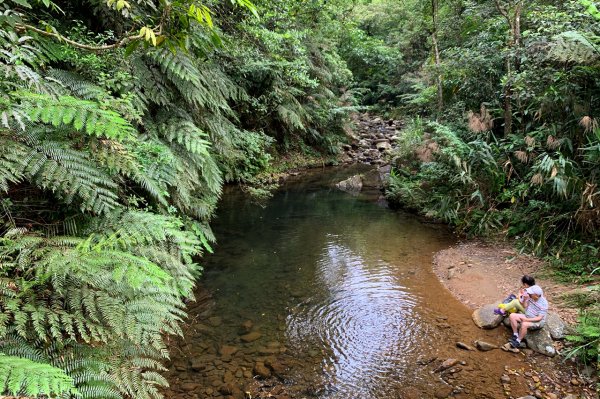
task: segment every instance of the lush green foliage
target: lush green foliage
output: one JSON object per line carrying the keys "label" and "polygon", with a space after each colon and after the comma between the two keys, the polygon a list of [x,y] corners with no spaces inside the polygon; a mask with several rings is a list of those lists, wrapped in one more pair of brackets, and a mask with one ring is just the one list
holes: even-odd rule
{"label": "lush green foliage", "polygon": [[0,151],[1,222],[0,227],[0,393],[91,398],[159,398],[159,389],[168,382],[159,374],[168,355],[165,336],[180,333],[179,323],[185,318],[185,301],[193,299],[192,289],[201,269],[196,260],[214,239],[209,224],[225,181],[249,182],[268,166],[274,152],[288,147],[335,153],[350,101],[342,89],[351,77],[327,32],[332,16],[323,11],[324,20],[309,27],[312,16],[300,14],[295,2],[206,1],[178,0],[172,2],[96,0],[89,2],[7,0],[0,3]]}
{"label": "lush green foliage", "polygon": [[[548,257],[559,274],[584,281],[598,279],[600,242],[600,132],[597,111],[600,107],[600,47],[597,3],[592,1],[504,1],[438,0],[430,2],[403,2],[402,10],[397,12],[398,2],[374,0],[355,9],[357,23],[347,37],[364,37],[365,49],[358,44],[345,53],[359,85],[370,89],[370,102],[385,100],[390,113],[407,115],[413,120],[400,137],[387,195],[393,201],[455,226],[462,232],[475,235],[495,235],[499,233],[514,238],[522,250]],[[359,73],[370,68],[384,74],[387,89],[375,88],[368,77]],[[367,67],[355,61],[356,55],[368,51],[395,55],[394,61],[363,57]],[[437,36],[439,49],[439,63],[436,59],[434,40]],[[598,319],[586,317],[582,319],[586,326]]]}

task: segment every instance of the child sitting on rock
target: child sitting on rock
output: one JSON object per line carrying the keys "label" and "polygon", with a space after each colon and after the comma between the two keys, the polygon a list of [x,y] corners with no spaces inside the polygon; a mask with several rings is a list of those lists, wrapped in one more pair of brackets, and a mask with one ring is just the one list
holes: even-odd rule
{"label": "child sitting on rock", "polygon": [[526,303],[529,299],[529,296],[526,289],[534,285],[535,285],[535,279],[528,275],[524,275],[521,279],[522,286],[519,291],[519,296],[517,297],[512,294],[502,303],[498,305],[497,309],[494,310],[494,313],[504,316],[508,314],[517,312],[521,313],[525,313]]}

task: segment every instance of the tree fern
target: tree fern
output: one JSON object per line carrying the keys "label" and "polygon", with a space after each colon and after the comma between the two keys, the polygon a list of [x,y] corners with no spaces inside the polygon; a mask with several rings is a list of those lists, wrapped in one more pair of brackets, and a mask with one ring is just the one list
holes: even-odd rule
{"label": "tree fern", "polygon": [[28,359],[12,356],[7,356],[0,353],[0,392],[7,392],[13,395],[23,394],[29,396],[47,395],[48,396],[67,394],[77,394],[74,383],[73,378],[66,374],[62,369],[46,364],[32,361]]}
{"label": "tree fern", "polygon": [[[44,132],[33,128],[29,134],[24,134],[18,137],[19,142],[13,141],[15,136],[0,135],[5,141],[5,155],[0,158],[8,171],[13,170],[15,178],[11,179],[14,183],[20,177],[29,181],[40,188],[51,191],[67,205],[77,201],[82,210],[92,211],[96,213],[105,213],[118,206],[116,190],[117,186],[107,174],[90,160],[83,152],[67,148],[63,144],[45,136]],[[7,179],[1,179],[2,174],[0,172],[0,188],[7,190]]]}
{"label": "tree fern", "polygon": [[97,103],[68,96],[60,96],[56,98],[46,95],[23,92],[14,95],[19,98],[21,108],[27,111],[29,117],[32,122],[42,122],[57,127],[68,125],[79,131],[95,136],[121,140],[132,136],[136,132],[131,124],[114,111],[103,109]]}

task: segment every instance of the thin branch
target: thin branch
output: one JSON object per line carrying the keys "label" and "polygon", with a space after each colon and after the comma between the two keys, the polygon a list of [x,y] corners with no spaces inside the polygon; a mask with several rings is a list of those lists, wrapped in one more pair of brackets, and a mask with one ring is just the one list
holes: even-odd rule
{"label": "thin branch", "polygon": [[49,32],[27,24],[16,24],[15,26],[17,30],[23,30],[21,31],[29,30],[45,36],[54,38],[60,41],[63,41],[74,47],[94,52],[101,52],[110,50],[121,47],[131,42],[143,38],[140,34],[125,37],[118,42],[108,45],[96,46],[80,43],[72,40],[56,32]]}
{"label": "thin branch", "polygon": [[503,8],[501,5],[499,0],[495,0],[495,4],[497,9],[500,13],[502,15],[506,18],[509,24],[509,26],[511,22],[510,17],[508,14],[508,13],[507,9]]}

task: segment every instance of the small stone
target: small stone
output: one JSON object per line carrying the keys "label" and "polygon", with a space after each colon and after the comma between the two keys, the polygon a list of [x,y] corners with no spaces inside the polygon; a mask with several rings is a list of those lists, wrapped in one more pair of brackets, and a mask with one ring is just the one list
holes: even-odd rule
{"label": "small stone", "polygon": [[200,388],[200,384],[196,383],[185,383],[180,385],[181,389],[185,391],[194,391]]}
{"label": "small stone", "polygon": [[489,351],[494,349],[498,349],[498,346],[494,345],[484,341],[479,340],[475,341],[476,348],[482,351]]}
{"label": "small stone", "polygon": [[224,374],[223,378],[223,382],[226,384],[231,383],[233,380],[234,379],[233,374],[231,371],[227,370]]}
{"label": "small stone", "polygon": [[556,394],[552,393],[546,393],[546,399],[558,399],[558,396]]}
{"label": "small stone", "polygon": [[443,362],[443,363],[434,371],[437,372],[443,371],[452,367],[458,364],[460,362],[456,359],[450,358]]}
{"label": "small stone", "polygon": [[224,357],[230,357],[238,351],[238,348],[234,346],[227,345],[223,345],[219,350],[220,355]]}
{"label": "small stone", "polygon": [[572,378],[570,382],[571,384],[575,386],[579,386],[580,385],[580,381],[578,379],[574,378]]}
{"label": "small stone", "polygon": [[255,341],[259,339],[262,335],[260,332],[255,331],[241,336],[240,338],[243,342],[247,343]]}
{"label": "small stone", "polygon": [[462,342],[456,342],[456,345],[458,348],[470,351],[475,351],[475,348],[474,348],[469,345]]}
{"label": "small stone", "polygon": [[271,370],[264,365],[263,363],[257,362],[254,367],[254,374],[262,378],[269,378],[271,375]]}
{"label": "small stone", "polygon": [[509,376],[505,374],[503,374],[500,379],[502,383],[507,383],[507,384],[511,382],[511,380]]}
{"label": "small stone", "polygon": [[453,388],[451,387],[445,387],[438,389],[434,394],[435,398],[440,399],[444,399],[451,395],[453,390]]}
{"label": "small stone", "polygon": [[250,332],[253,326],[253,324],[252,320],[245,320],[241,325],[242,330],[246,333]]}

